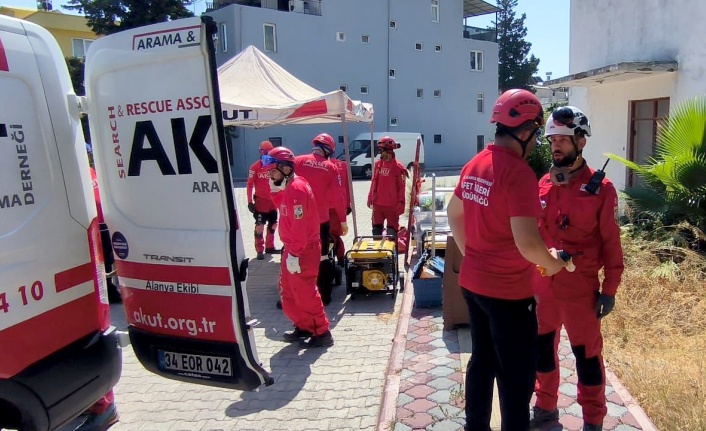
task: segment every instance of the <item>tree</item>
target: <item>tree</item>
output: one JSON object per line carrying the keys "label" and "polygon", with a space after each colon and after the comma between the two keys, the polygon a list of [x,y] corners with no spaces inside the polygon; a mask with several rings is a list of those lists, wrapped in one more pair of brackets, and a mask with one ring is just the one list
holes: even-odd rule
{"label": "tree", "polygon": [[84,77],[85,63],[83,58],[73,57],[66,57],[66,61],[69,72],[74,90],[75,94],[79,96],[85,96]]}
{"label": "tree", "polygon": [[527,34],[527,30],[524,24],[526,17],[524,12],[520,18],[516,18],[514,10],[519,0],[498,0],[498,6],[501,10],[497,13],[498,21],[493,23],[497,26],[499,51],[499,88],[501,92],[514,88],[523,88],[532,91],[530,85],[532,76],[537,73],[540,60],[533,55],[527,58],[532,44],[524,40]]}
{"label": "tree", "polygon": [[692,99],[688,99],[673,107],[668,118],[659,124],[657,135],[655,156],[651,158],[645,163],[639,164],[614,154],[608,154],[609,158],[619,161],[636,173],[641,180],[636,186],[626,188],[627,204],[635,213],[649,216],[665,226],[670,226],[685,221],[699,228],[701,232],[706,231],[706,157],[706,97],[697,97]]}
{"label": "tree", "polygon": [[191,17],[195,15],[187,7],[192,4],[193,0],[69,0],[69,4],[62,7],[67,9],[74,10],[84,14],[88,20],[88,24],[97,35],[107,35],[128,29],[156,23],[165,22],[181,18]]}

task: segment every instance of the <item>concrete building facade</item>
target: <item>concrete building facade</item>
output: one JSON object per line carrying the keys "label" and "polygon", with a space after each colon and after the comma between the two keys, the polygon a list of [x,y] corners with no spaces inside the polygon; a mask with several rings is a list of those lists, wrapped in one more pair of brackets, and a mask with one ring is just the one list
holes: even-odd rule
{"label": "concrete building facade", "polygon": [[[298,78],[323,92],[343,88],[352,99],[373,103],[375,115],[374,131],[419,132],[424,136],[426,167],[461,166],[474,155],[493,134],[489,123],[490,111],[498,93],[498,48],[494,31],[462,26],[464,16],[494,12],[496,7],[479,0],[400,0],[272,1],[250,2],[242,0],[226,4],[213,4],[208,12],[219,25],[217,60],[219,66],[248,46],[253,45]],[[329,133],[341,142],[338,151],[342,151],[342,132],[340,124],[308,126],[277,126],[258,130],[238,128],[232,133],[234,178],[243,178],[249,165],[258,157],[257,146],[264,138],[289,147],[299,154],[310,151],[312,137],[321,132]],[[369,125],[349,123],[347,132],[349,139],[371,130]],[[251,6],[238,3],[256,3]]]}
{"label": "concrete building facade", "polygon": [[[640,163],[653,155],[658,123],[669,115],[670,108],[682,100],[706,93],[706,82],[703,78],[706,68],[706,53],[701,42],[706,36],[706,28],[695,17],[706,15],[706,4],[687,0],[597,0],[590,2],[571,0],[570,75],[545,82],[546,87],[570,87],[569,103],[580,107],[589,116],[593,133],[584,152],[588,161],[595,167],[600,167],[605,159],[604,153],[614,153]],[[634,183],[634,178],[623,165],[612,161],[607,168],[607,174],[620,190]]]}

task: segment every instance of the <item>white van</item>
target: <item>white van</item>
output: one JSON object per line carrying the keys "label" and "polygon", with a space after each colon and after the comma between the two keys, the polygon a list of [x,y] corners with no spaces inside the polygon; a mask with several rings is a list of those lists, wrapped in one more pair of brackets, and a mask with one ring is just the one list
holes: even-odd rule
{"label": "white van", "polygon": [[43,430],[56,429],[82,413],[115,385],[121,373],[121,355],[115,330],[110,324],[99,227],[85,143],[78,112],[78,105],[61,50],[51,34],[37,25],[0,15],[0,196],[0,429]]}
{"label": "white van", "polygon": [[84,111],[89,114],[94,159],[105,221],[112,231],[112,242],[132,347],[142,366],[156,374],[179,381],[250,391],[274,382],[258,360],[246,288],[247,264],[236,208],[223,126],[214,54],[215,22],[209,17],[184,19],[127,30],[95,40],[86,55],[86,98],[75,96],[61,50],[51,34],[34,24],[0,15],[0,291],[0,428],[47,431],[56,429],[79,415],[112,388],[120,376],[121,360],[117,337],[110,323],[96,206],[79,116]]}
{"label": "white van", "polygon": [[[423,172],[424,164],[424,145],[421,134],[417,133],[399,132],[375,132],[373,135],[373,141],[376,157],[378,153],[376,144],[379,139],[385,136],[390,136],[401,145],[399,149],[395,150],[395,155],[398,161],[408,169],[412,167],[415,159],[417,139],[422,140],[419,157],[420,168]],[[352,177],[357,177],[372,178],[373,168],[370,158],[370,143],[371,133],[360,133],[349,145]],[[345,154],[341,154],[338,158],[345,161]]]}

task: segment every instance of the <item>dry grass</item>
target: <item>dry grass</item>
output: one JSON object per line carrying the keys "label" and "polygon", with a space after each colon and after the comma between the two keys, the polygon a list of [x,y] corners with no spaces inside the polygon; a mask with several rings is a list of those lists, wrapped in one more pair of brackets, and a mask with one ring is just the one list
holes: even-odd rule
{"label": "dry grass", "polygon": [[623,237],[626,267],[615,310],[603,323],[605,343],[605,358],[657,427],[662,430],[706,431],[706,259],[693,252],[653,242]]}

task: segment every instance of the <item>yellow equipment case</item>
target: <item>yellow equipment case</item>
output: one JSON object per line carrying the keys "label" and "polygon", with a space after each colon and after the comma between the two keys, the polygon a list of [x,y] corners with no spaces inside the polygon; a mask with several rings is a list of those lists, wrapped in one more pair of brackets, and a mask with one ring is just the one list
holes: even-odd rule
{"label": "yellow equipment case", "polygon": [[356,294],[391,293],[393,300],[396,296],[399,279],[398,266],[398,255],[396,238],[375,236],[361,236],[355,238],[352,246],[345,256],[346,285],[348,294],[354,299]]}

